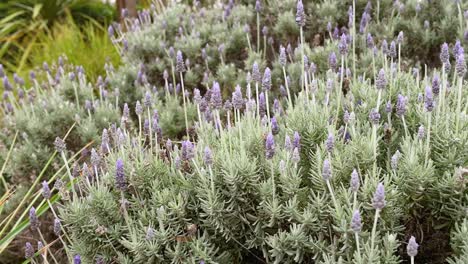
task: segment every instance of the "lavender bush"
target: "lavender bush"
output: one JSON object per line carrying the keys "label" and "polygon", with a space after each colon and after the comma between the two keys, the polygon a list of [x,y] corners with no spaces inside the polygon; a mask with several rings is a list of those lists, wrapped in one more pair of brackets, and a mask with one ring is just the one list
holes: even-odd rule
{"label": "lavender bush", "polygon": [[[67,141],[67,156],[94,139],[90,159],[84,158],[62,172],[59,184],[44,194],[67,198],[63,206],[47,203],[63,229],[58,234],[69,262],[88,263],[228,263],[235,262],[258,263],[400,263],[404,262],[463,263],[468,257],[466,167],[468,163],[468,128],[466,112],[466,66],[463,43],[454,41],[468,28],[461,13],[467,4],[449,1],[423,2],[380,1],[377,7],[362,1],[345,3],[287,1],[236,3],[232,1],[213,7],[179,4],[163,7],[159,4],[140,12],[138,19],[124,18],[124,27],[115,25],[109,32],[125,63],[116,70],[109,70],[107,78],[94,88],[69,73],[63,75],[60,84],[44,93],[44,101],[67,104],[59,114],[68,122],[77,122],[77,138]],[[46,120],[50,116],[41,108],[20,107],[11,110],[6,100],[3,108],[11,122],[19,120]],[[52,146],[55,136],[63,137],[63,130],[42,143]],[[439,16],[429,16],[430,9],[443,7]],[[31,244],[28,240],[26,255],[31,259]],[[41,110],[45,112],[39,119],[30,116]],[[431,61],[431,66],[422,66],[418,62]],[[64,155],[58,162],[68,164]]]}

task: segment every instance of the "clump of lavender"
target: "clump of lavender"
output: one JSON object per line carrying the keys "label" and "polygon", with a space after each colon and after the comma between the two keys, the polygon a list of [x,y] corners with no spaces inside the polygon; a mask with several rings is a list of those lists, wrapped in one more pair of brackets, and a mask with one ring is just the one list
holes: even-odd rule
{"label": "clump of lavender", "polygon": [[346,34],[343,33],[340,39],[340,41],[338,45],[339,51],[342,56],[346,55],[348,53],[348,49],[347,38]]}
{"label": "clump of lavender", "polygon": [[236,110],[240,110],[243,108],[244,100],[242,94],[241,87],[238,85],[237,85],[234,92],[232,94],[232,103],[234,107]]}
{"label": "clump of lavender", "polygon": [[399,93],[397,97],[396,112],[397,116],[401,117],[404,116],[407,110],[407,97],[404,96],[400,94]]}
{"label": "clump of lavender", "polygon": [[266,138],[265,143],[265,148],[266,158],[268,159],[272,159],[275,153],[275,145],[274,138],[272,134],[273,133],[269,133]]}

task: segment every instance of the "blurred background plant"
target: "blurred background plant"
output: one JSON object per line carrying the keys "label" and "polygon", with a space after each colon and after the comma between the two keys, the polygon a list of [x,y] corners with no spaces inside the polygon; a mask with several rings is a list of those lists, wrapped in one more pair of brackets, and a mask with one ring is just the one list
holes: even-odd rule
{"label": "blurred background plant", "polygon": [[[31,59],[31,54],[36,45],[40,45],[40,40],[44,41],[44,36],[54,36],[57,32],[56,27],[60,27],[63,32],[63,21],[73,21],[72,30],[75,26],[81,30],[85,26],[85,33],[89,24],[93,24],[98,27],[105,25],[115,19],[115,7],[97,0],[6,0],[0,3],[0,60],[7,69],[12,72],[20,71],[27,65],[32,65],[36,61]],[[57,45],[55,41],[44,42],[47,43]]]}

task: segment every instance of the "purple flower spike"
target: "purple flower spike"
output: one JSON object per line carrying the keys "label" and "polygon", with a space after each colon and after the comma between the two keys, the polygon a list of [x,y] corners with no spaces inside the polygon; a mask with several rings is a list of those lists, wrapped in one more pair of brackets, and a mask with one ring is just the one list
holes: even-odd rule
{"label": "purple flower spike", "polygon": [[426,85],[425,92],[425,107],[426,111],[430,112],[432,111],[434,107],[434,103],[432,90],[431,87],[427,86]]}
{"label": "purple flower spike", "polygon": [[54,220],[53,231],[56,236],[60,236],[61,232],[61,223],[60,219],[56,218]]}
{"label": "purple flower spike", "polygon": [[458,75],[462,80],[467,71],[467,67],[465,61],[464,54],[462,51],[456,58],[456,63],[455,67],[457,75]]}
{"label": "purple flower spike", "polygon": [[54,142],[54,145],[57,152],[61,153],[66,151],[66,147],[65,143],[61,138],[57,137],[56,138]]}
{"label": "purple flower spike", "polygon": [[139,100],[138,102],[137,100],[135,108],[135,113],[139,116],[141,116],[143,112],[143,109]]}
{"label": "purple flower spike", "polygon": [[241,89],[242,88],[238,85],[237,85],[234,92],[233,91],[232,98],[232,103],[235,109],[238,110],[242,109],[243,107],[244,101]]}
{"label": "purple flower spike", "polygon": [[449,48],[447,43],[443,43],[441,47],[441,51],[440,56],[441,62],[447,64],[445,63],[449,62],[450,57],[449,52]]}
{"label": "purple flower spike", "polygon": [[454,45],[453,50],[453,54],[456,59],[461,53],[463,53],[462,47],[460,42],[461,41],[457,39],[455,44]]}
{"label": "purple flower spike", "polygon": [[265,91],[269,91],[271,88],[271,72],[269,68],[267,67],[265,70],[264,75],[262,81],[262,89]]}
{"label": "purple flower spike", "polygon": [[291,140],[291,139],[287,134],[285,137],[285,148],[287,151],[291,151],[293,150],[293,146]]}
{"label": "purple flower spike", "polygon": [[412,237],[410,238],[407,246],[407,252],[408,256],[413,257],[415,257],[416,256],[418,252],[418,248],[419,246],[414,236],[410,236]]}
{"label": "purple flower spike", "polygon": [[77,254],[78,255],[75,255],[73,259],[74,259],[74,264],[81,264],[81,256]]}
{"label": "purple flower spike", "polygon": [[13,88],[7,76],[4,76],[3,79],[3,85],[5,90],[8,91],[12,91],[13,89]]}
{"label": "purple flower spike", "polygon": [[188,161],[194,158],[195,155],[194,150],[194,145],[188,140],[184,141],[182,143],[181,157],[183,161]]}
{"label": "purple flower spike", "polygon": [[385,75],[385,71],[382,69],[380,69],[380,70],[375,83],[376,83],[377,90],[378,89],[385,89],[387,85],[387,80]]}
{"label": "purple flower spike", "polygon": [[355,233],[359,233],[361,231],[362,227],[361,216],[359,210],[355,210],[352,217],[351,224],[351,228]]}
{"label": "purple flower spike", "polygon": [[333,150],[334,146],[334,142],[335,142],[333,134],[330,132],[328,135],[328,136],[325,142],[326,149],[330,154]]}
{"label": "purple flower spike", "polygon": [[114,29],[112,25],[111,24],[108,28],[108,35],[111,39],[115,34]]}
{"label": "purple flower spike", "polygon": [[218,82],[214,82],[213,86],[211,90],[211,96],[210,100],[212,105],[215,109],[221,109],[223,103],[221,95],[220,86]]}
{"label": "purple flower spike", "polygon": [[145,94],[145,96],[143,102],[144,106],[147,108],[151,107],[151,94],[148,90]]}
{"label": "purple flower spike", "polygon": [[295,133],[294,131],[293,146],[294,148],[298,148],[300,152],[301,148],[301,143],[300,145],[301,138],[299,134],[300,133],[296,131]]}
{"label": "purple flower spike", "polygon": [[260,116],[264,116],[266,111],[266,100],[265,95],[262,91],[259,96],[259,100],[258,105],[259,103],[259,108]]}
{"label": "purple flower spike", "polygon": [[385,194],[384,185],[381,183],[379,183],[377,187],[372,200],[372,204],[373,208],[377,210],[381,210],[385,207],[386,203],[385,198]]}
{"label": "purple flower spike", "polygon": [[331,165],[329,160],[327,159],[325,159],[323,163],[322,174],[322,176],[325,181],[329,181],[331,177],[332,174],[331,169]]}
{"label": "purple flower spike", "polygon": [[336,71],[337,67],[337,60],[336,55],[333,51],[332,54],[331,52],[328,59],[329,67],[329,68],[333,70],[334,71]]}
{"label": "purple flower spike", "polygon": [[391,167],[394,171],[395,170],[398,168],[398,164],[401,153],[397,150],[394,154],[391,159]]}
{"label": "purple flower spike", "polygon": [[390,45],[389,53],[390,57],[394,58],[394,60],[397,56],[396,44],[395,41],[392,41]]}
{"label": "purple flower spike", "polygon": [[273,117],[271,119],[271,127],[273,135],[277,135],[278,134],[280,129],[276,119],[277,118]]}
{"label": "purple flower spike", "polygon": [[281,44],[280,49],[279,62],[282,67],[285,67],[287,62],[287,59],[286,50]]}
{"label": "purple flower spike", "polygon": [[257,0],[255,6],[255,10],[257,13],[261,12],[262,8],[262,6],[260,0]]}
{"label": "purple flower spike", "polygon": [[266,158],[268,159],[272,159],[275,153],[275,147],[274,138],[272,134],[273,133],[269,133],[267,137],[265,142]]}
{"label": "purple flower spike", "polygon": [[348,50],[347,37],[345,33],[343,33],[340,39],[340,41],[338,45],[339,51],[341,55],[346,55],[348,52]]}
{"label": "purple flower spike", "polygon": [[387,114],[391,114],[393,107],[391,101],[389,101],[391,100],[387,101],[385,109],[385,111]]}
{"label": "purple flower spike", "polygon": [[372,108],[370,112],[369,117],[370,120],[373,125],[378,125],[380,120],[380,116],[381,117],[379,112],[374,108]]}
{"label": "purple flower spike", "polygon": [[31,207],[30,211],[29,212],[29,217],[30,225],[31,229],[38,229],[40,225],[40,223],[36,214],[36,210],[35,207]]}
{"label": "purple flower spike", "polygon": [[423,140],[425,136],[425,129],[423,125],[420,125],[418,129],[418,139]]}
{"label": "purple flower spike", "polygon": [[213,162],[212,152],[210,148],[208,147],[209,146],[205,147],[204,151],[204,155],[203,159],[206,166],[212,166]]}
{"label": "purple flower spike", "polygon": [[116,162],[116,170],[115,174],[116,188],[123,192],[124,191],[127,189],[127,185],[125,177],[124,166],[123,160],[119,158]]}
{"label": "purple flower spike", "polygon": [[34,255],[35,251],[31,243],[30,242],[26,242],[25,245],[25,258],[28,259],[32,258]]}
{"label": "purple flower spike", "polygon": [[351,174],[351,179],[350,183],[351,189],[353,192],[357,192],[359,188],[360,184],[359,176],[357,170],[355,169],[353,169],[353,172]]}
{"label": "purple flower spike", "polygon": [[400,94],[398,94],[396,108],[396,112],[397,116],[401,117],[404,116],[407,110],[407,106],[406,108],[407,102],[407,97],[404,96]]}
{"label": "purple flower spike", "polygon": [[371,33],[368,33],[366,40],[367,47],[372,49],[373,47],[374,49],[374,41],[372,36]]}
{"label": "purple flower spike", "polygon": [[42,184],[42,194],[45,199],[50,199],[51,195],[51,191],[47,182],[48,181],[43,181]]}
{"label": "purple flower spike", "polygon": [[306,20],[304,8],[302,1],[303,0],[298,0],[297,4],[296,17],[296,23],[297,23],[299,27],[304,27],[306,22]]}
{"label": "purple flower spike", "polygon": [[291,159],[295,164],[299,163],[300,159],[300,154],[298,149],[296,148],[294,148]]}
{"label": "purple flower spike", "polygon": [[177,51],[176,60],[176,71],[180,73],[181,73],[186,71],[183,56],[181,50]]}
{"label": "purple flower spike", "polygon": [[404,35],[403,31],[400,31],[398,35],[397,40],[398,44],[402,44],[404,40]]}
{"label": "purple flower spike", "polygon": [[254,62],[254,63],[252,67],[252,78],[255,82],[260,83],[262,80],[261,75],[258,64],[256,63],[258,62]]}
{"label": "purple flower spike", "polygon": [[381,47],[382,53],[385,55],[389,54],[388,53],[388,44],[386,40],[384,39],[382,42]]}

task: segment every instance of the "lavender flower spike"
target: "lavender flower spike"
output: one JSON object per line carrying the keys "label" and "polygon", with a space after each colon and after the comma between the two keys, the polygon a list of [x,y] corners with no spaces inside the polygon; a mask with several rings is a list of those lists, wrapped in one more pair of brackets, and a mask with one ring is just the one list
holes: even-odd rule
{"label": "lavender flower spike", "polygon": [[447,43],[443,43],[441,47],[441,51],[440,56],[441,62],[447,64],[447,62],[449,62],[450,57],[449,52],[449,48]]}
{"label": "lavender flower spike", "polygon": [[323,179],[326,181],[330,180],[332,172],[331,171],[331,165],[329,160],[327,159],[325,159],[323,163],[322,174]]}
{"label": "lavender flower spike", "polygon": [[176,71],[180,73],[181,73],[186,71],[183,56],[181,50],[177,51],[176,60]]}
{"label": "lavender flower spike", "polygon": [[333,150],[334,146],[334,142],[335,142],[333,134],[330,132],[328,135],[328,136],[325,142],[326,149],[330,154]]}
{"label": "lavender flower spike", "polygon": [[36,210],[35,207],[31,207],[30,211],[29,212],[29,217],[30,225],[31,229],[38,229],[40,225],[40,223],[36,214]]}
{"label": "lavender flower spike", "polygon": [[351,224],[351,228],[355,233],[359,233],[362,229],[361,215],[360,214],[359,210],[355,210],[352,217]]}
{"label": "lavender flower spike", "polygon": [[373,208],[377,210],[381,210],[385,207],[386,203],[385,198],[385,194],[384,185],[380,182],[377,187],[372,200],[372,204]]}
{"label": "lavender flower spike", "polygon": [[188,140],[182,142],[182,146],[181,155],[182,160],[187,161],[188,161],[194,158],[194,156],[195,156],[193,143],[192,143]]}
{"label": "lavender flower spike", "polygon": [[222,99],[221,95],[220,86],[218,82],[214,82],[211,92],[211,102],[212,106],[216,109],[221,109],[222,105]]}
{"label": "lavender flower spike", "polygon": [[204,155],[203,159],[206,166],[212,166],[213,162],[212,152],[210,148],[208,147],[209,146],[205,147],[204,151]]}
{"label": "lavender flower spike", "polygon": [[296,23],[297,23],[299,27],[304,27],[305,25],[306,20],[305,15],[304,7],[302,1],[303,0],[298,0],[297,4],[296,17]]}
{"label": "lavender flower spike", "polygon": [[386,88],[387,84],[387,80],[385,75],[385,71],[382,69],[380,69],[380,70],[375,83],[378,90]]}
{"label": "lavender flower spike", "polygon": [[353,169],[353,172],[351,174],[351,179],[350,183],[351,189],[353,192],[357,192],[359,188],[360,184],[359,176],[357,170],[355,169]]}
{"label": "lavender flower spike", "polygon": [[56,149],[57,152],[61,153],[66,151],[66,147],[65,143],[61,138],[57,137],[56,138],[54,142],[54,145]]}
{"label": "lavender flower spike", "polygon": [[425,92],[425,107],[426,111],[430,112],[432,111],[434,107],[434,103],[432,90],[431,87],[427,86],[426,85]]}
{"label": "lavender flower spike", "polygon": [[370,120],[373,125],[378,125],[380,120],[380,116],[381,117],[379,112],[374,108],[372,108],[370,112],[369,117]]}
{"label": "lavender flower spike", "polygon": [[286,50],[281,44],[280,49],[279,62],[282,67],[285,67],[287,62],[287,59]]}
{"label": "lavender flower spike", "polygon": [[407,253],[410,257],[414,257],[416,256],[418,252],[418,248],[419,246],[414,236],[410,236],[412,237],[410,238],[407,247]]}
{"label": "lavender flower spike", "polygon": [[43,181],[42,184],[42,194],[45,199],[50,199],[51,195],[51,191],[47,182],[48,181]]}
{"label": "lavender flower spike", "polygon": [[265,70],[264,75],[262,81],[262,89],[268,91],[271,89],[271,72],[269,68],[267,67]]}
{"label": "lavender flower spike", "polygon": [[343,33],[340,39],[340,41],[338,45],[339,51],[341,55],[346,55],[348,52],[348,50],[347,37],[345,33]]}
{"label": "lavender flower spike", "polygon": [[272,134],[273,133],[269,133],[267,137],[265,142],[266,158],[268,159],[272,159],[275,153],[275,145],[274,138]]}
{"label": "lavender flower spike", "polygon": [[292,155],[291,161],[292,160],[296,165],[300,160],[300,154],[297,148],[294,148]]}
{"label": "lavender flower spike", "polygon": [[75,255],[73,259],[74,259],[73,263],[76,264],[81,264],[81,256],[77,254],[78,255]]}
{"label": "lavender flower spike", "polygon": [[252,67],[252,78],[255,82],[260,83],[262,80],[261,75],[257,61],[256,63],[255,61]]}
{"label": "lavender flower spike", "polygon": [[56,236],[60,236],[61,232],[61,223],[60,219],[56,218],[54,220],[53,231]]}
{"label": "lavender flower spike", "polygon": [[34,255],[35,250],[34,249],[31,243],[30,242],[26,242],[25,245],[25,258],[28,259],[33,257]]}
{"label": "lavender flower spike", "polygon": [[[467,67],[466,65],[463,51],[459,53],[459,54],[456,58],[456,63],[455,67],[457,75],[458,75],[462,80],[467,71]],[[462,48],[461,49],[462,51]]]}
{"label": "lavender flower spike", "polygon": [[406,109],[407,98],[404,96],[400,94],[399,93],[397,97],[396,112],[397,116],[401,117],[405,115],[407,108]]}
{"label": "lavender flower spike", "polygon": [[244,101],[242,95],[241,87],[238,85],[237,85],[234,92],[233,91],[232,98],[232,103],[235,109],[238,110],[242,109],[243,107]]}
{"label": "lavender flower spike", "polygon": [[115,174],[116,186],[118,190],[124,191],[127,189],[127,185],[125,177],[124,166],[123,160],[119,158],[116,162],[116,170]]}

